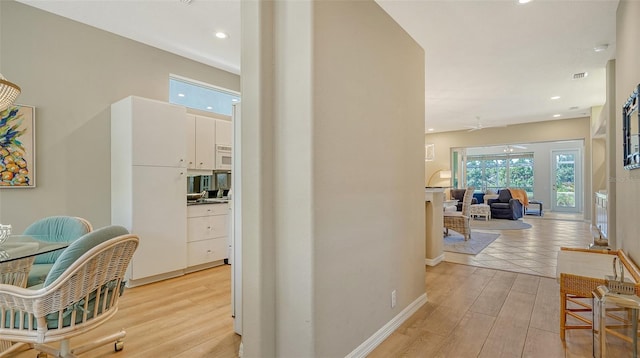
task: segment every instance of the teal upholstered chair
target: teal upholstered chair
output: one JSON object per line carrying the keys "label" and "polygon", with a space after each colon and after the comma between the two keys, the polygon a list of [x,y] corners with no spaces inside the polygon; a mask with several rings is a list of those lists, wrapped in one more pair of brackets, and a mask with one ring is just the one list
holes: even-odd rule
{"label": "teal upholstered chair", "polygon": [[[115,342],[115,349],[120,350],[124,347],[121,339],[126,335],[124,330],[108,336],[100,338],[75,349],[70,349],[69,339],[101,325],[117,312],[119,299],[124,288],[125,271],[138,245],[139,239],[120,226],[108,226],[86,234],[73,242],[65,249],[54,263],[41,289],[30,289],[0,284],[0,335],[2,339],[16,343],[2,353],[8,355],[30,348],[59,357],[74,357],[99,346]],[[46,344],[60,341],[59,349]]]}
{"label": "teal upholstered chair", "polygon": [[[54,242],[71,242],[91,231],[92,227],[88,221],[82,218],[66,216],[51,216],[39,220],[28,226],[24,231],[24,235],[31,235],[36,236],[40,240]],[[43,254],[36,256],[33,266],[30,271],[27,284],[27,287],[29,287],[43,283],[47,274],[56,260],[61,255],[62,250],[52,252]]]}

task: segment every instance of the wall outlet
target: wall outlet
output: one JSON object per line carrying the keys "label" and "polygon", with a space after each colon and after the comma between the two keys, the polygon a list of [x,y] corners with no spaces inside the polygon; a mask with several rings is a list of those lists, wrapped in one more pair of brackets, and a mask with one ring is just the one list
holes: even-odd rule
{"label": "wall outlet", "polygon": [[395,308],[396,304],[396,290],[393,290],[391,293],[391,308]]}

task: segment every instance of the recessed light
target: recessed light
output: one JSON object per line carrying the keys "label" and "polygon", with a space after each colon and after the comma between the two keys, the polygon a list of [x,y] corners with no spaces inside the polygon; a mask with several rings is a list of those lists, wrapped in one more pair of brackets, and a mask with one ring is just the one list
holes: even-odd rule
{"label": "recessed light", "polygon": [[185,94],[181,93],[178,93],[178,96],[181,97],[185,97]]}
{"label": "recessed light", "polygon": [[215,35],[216,37],[221,39],[225,39],[229,37],[227,33],[223,32],[216,32]]}
{"label": "recessed light", "polygon": [[234,98],[233,97],[232,102],[238,102],[238,99]]}
{"label": "recessed light", "polygon": [[608,49],[608,44],[599,44],[601,45],[597,45],[592,49],[596,52],[602,52]]}
{"label": "recessed light", "polygon": [[560,114],[554,114],[553,117],[556,118],[560,117],[562,115]]}
{"label": "recessed light", "polygon": [[521,4],[525,4],[530,2],[531,1],[533,0],[518,0],[518,3]]}
{"label": "recessed light", "polygon": [[436,129],[433,128],[428,128],[427,131],[432,132]]}
{"label": "recessed light", "polygon": [[210,106],[205,107],[210,110],[213,108]]}
{"label": "recessed light", "polygon": [[562,98],[559,96],[553,96],[549,98],[552,100],[556,100]]}

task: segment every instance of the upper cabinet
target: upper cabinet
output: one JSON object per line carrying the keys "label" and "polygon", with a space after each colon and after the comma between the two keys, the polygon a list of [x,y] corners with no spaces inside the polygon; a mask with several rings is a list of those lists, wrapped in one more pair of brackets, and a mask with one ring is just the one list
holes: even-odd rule
{"label": "upper cabinet", "polygon": [[216,127],[216,120],[207,117],[196,115],[186,115],[187,147],[187,168],[191,169],[206,170],[211,170],[215,169],[215,149]]}
{"label": "upper cabinet", "polygon": [[[177,133],[181,133],[182,129],[180,122],[176,122],[175,118],[184,118],[186,111],[184,107],[159,101],[132,96],[124,99],[113,105],[111,109],[112,123],[117,129],[112,135],[117,137],[112,139],[117,151],[118,147],[125,151],[130,151],[131,165],[141,165],[175,167],[185,167],[186,144],[183,136],[176,136]],[[167,138],[171,138],[171,145],[167,145]]]}
{"label": "upper cabinet", "polygon": [[222,120],[217,119],[216,121],[216,128],[215,145],[223,145],[232,146],[232,124],[230,121]]}

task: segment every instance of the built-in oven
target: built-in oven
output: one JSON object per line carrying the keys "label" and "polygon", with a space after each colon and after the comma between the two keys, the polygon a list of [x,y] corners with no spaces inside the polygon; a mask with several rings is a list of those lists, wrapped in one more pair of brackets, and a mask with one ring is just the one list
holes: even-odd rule
{"label": "built-in oven", "polygon": [[215,164],[217,170],[232,170],[232,147],[228,145],[216,145],[216,166]]}

